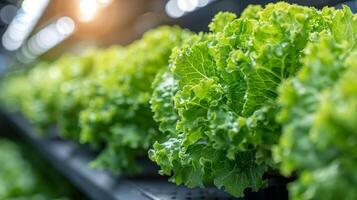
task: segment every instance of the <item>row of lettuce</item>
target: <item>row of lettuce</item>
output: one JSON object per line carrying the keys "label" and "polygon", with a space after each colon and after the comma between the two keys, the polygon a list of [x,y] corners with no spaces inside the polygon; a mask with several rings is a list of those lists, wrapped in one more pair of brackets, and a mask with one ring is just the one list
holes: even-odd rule
{"label": "row of lettuce", "polygon": [[56,123],[63,137],[72,139],[82,144],[87,144],[101,152],[92,165],[118,173],[135,174],[140,173],[141,167],[137,162],[138,158],[148,156],[161,167],[160,174],[168,175],[173,182],[191,187],[214,185],[235,196],[242,196],[245,188],[250,187],[255,191],[268,185],[262,177],[267,172],[279,170],[284,176],[298,175],[297,180],[288,185],[292,199],[356,199],[357,164],[357,17],[346,7],[339,10],[327,7],[322,10],[279,2],[262,7],[250,5],[238,19],[233,13],[218,13],[209,26],[211,32],[195,34],[177,27],[162,27],[149,31],[140,39],[128,46],[91,50],[80,56],[65,55],[52,63],[42,63],[25,73],[13,73],[2,81],[1,95],[4,103],[20,111],[42,130]]}
{"label": "row of lettuce", "polygon": [[85,200],[86,198],[72,187],[67,180],[63,179],[56,171],[43,162],[43,160],[35,156],[36,154],[33,150],[20,141],[10,141],[12,140],[2,138],[0,141],[0,158],[1,162],[0,169],[0,199],[7,200],[68,200],[72,199]]}

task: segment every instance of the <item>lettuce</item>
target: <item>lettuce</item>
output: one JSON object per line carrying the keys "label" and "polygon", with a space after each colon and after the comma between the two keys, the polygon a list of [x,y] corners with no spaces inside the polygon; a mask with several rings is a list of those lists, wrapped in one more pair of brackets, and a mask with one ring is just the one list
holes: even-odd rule
{"label": "lettuce", "polygon": [[[323,32],[339,38],[341,34],[336,30],[340,14],[350,15],[350,11],[346,9],[339,11],[330,8],[326,8],[322,11],[310,8],[280,2],[276,4],[270,4],[263,8],[259,6],[249,6],[239,19],[232,13],[218,13],[210,25],[211,33],[195,35],[180,48],[176,49],[170,59],[170,70],[160,74],[154,82],[154,92],[151,101],[155,120],[160,123],[159,127],[166,137],[165,141],[155,143],[153,147],[149,152],[149,157],[161,167],[160,173],[171,176],[171,181],[193,187],[213,184],[236,196],[242,196],[245,188],[249,187],[256,191],[260,188],[266,186],[266,181],[262,179],[264,173],[278,168],[272,157],[272,148],[278,141],[281,134],[281,125],[274,119],[279,110],[279,106],[276,101],[278,94],[277,89],[281,82],[290,77],[294,76],[303,64],[301,60],[308,44],[315,43]],[[347,25],[352,19],[349,18],[342,22]],[[340,30],[344,30],[345,26],[339,25]]]}
{"label": "lettuce", "polygon": [[146,155],[147,150],[151,144],[159,138],[157,124],[152,118],[149,102],[152,91],[151,84],[156,74],[166,69],[168,65],[168,60],[173,48],[180,45],[191,33],[176,27],[163,26],[147,33],[140,39],[125,47],[113,47],[105,49],[92,49],[79,56],[64,55],[52,63],[39,64],[20,75],[14,74],[8,76],[1,85],[5,92],[1,96],[2,101],[20,111],[39,128],[42,132],[54,124],[58,125],[60,135],[65,138],[69,138],[82,144],[88,144],[99,152],[99,158],[91,165],[98,167],[109,169],[116,173],[122,173],[131,174],[139,172],[141,167],[137,163],[137,159]]}
{"label": "lettuce", "polygon": [[194,34],[176,27],[164,26],[148,32],[140,39],[125,47],[117,47],[101,50],[92,50],[78,57],[65,55],[53,63],[41,63],[26,73],[10,75],[2,81],[0,98],[8,105],[17,109],[42,129],[47,128],[57,122],[62,136],[92,147],[100,153],[92,166],[130,175],[138,173],[142,168],[137,160],[147,155],[161,167],[160,174],[168,175],[173,182],[191,187],[202,187],[214,185],[237,197],[242,196],[245,189],[250,187],[254,192],[268,184],[263,178],[264,173],[280,170],[284,176],[298,175],[298,179],[289,185],[292,199],[334,199],[338,198],[355,199],[357,195],[353,187],[357,182],[354,170],[356,163],[356,131],[357,85],[354,77],[357,72],[356,57],[357,19],[346,6],[340,10],[327,7],[321,10],[281,2],[264,6],[249,6],[238,19],[235,14],[223,12],[216,15],[209,26],[211,32]]}
{"label": "lettuce", "polygon": [[[298,180],[289,186],[291,199],[357,199],[357,194],[355,187],[357,180],[355,169],[356,165],[357,119],[357,84],[356,80],[357,68],[357,18],[345,7],[343,10],[334,11],[334,17],[329,23],[333,34],[325,33],[320,36],[318,42],[309,45],[306,49],[306,55],[303,60],[303,67],[296,77],[284,83],[280,89],[279,102],[281,109],[278,118],[284,129],[278,145],[274,147],[274,157],[281,165],[282,174],[289,175],[296,171],[299,175]],[[325,13],[330,11],[323,9]]]}
{"label": "lettuce", "polygon": [[99,92],[97,82],[92,80],[100,80],[105,78],[109,69],[115,67],[115,63],[120,56],[119,56],[123,49],[120,47],[115,46],[105,49],[92,49],[79,58],[72,66],[67,66],[66,70],[81,69],[86,69],[87,73],[80,73],[79,75],[67,80],[61,81],[57,104],[58,104],[57,121],[60,133],[63,137],[72,139],[78,142],[80,141],[80,135],[81,129],[79,120],[81,111],[84,110],[94,96],[95,97]]}
{"label": "lettuce", "polygon": [[[29,70],[19,73],[9,74],[2,83],[2,87],[4,92],[1,99],[9,106],[22,112],[38,129],[40,133],[44,133],[46,129],[59,122],[60,124],[67,119],[72,121],[73,117],[67,115],[64,120],[59,119],[63,110],[67,109],[66,107],[71,99],[72,95],[65,91],[76,82],[80,82],[85,77],[92,73],[92,58],[94,54],[94,51],[89,51],[78,57],[67,55],[61,56],[59,59],[52,63],[39,63]],[[64,136],[68,136],[70,131],[73,135],[73,130],[66,131],[69,129],[64,127],[61,131]]]}
{"label": "lettuce", "polygon": [[80,139],[81,143],[87,143],[97,148],[104,147],[96,161],[91,166],[109,169],[116,173],[120,173],[133,174],[138,172],[142,169],[137,163],[137,159],[146,155],[147,150],[153,142],[158,139],[157,123],[153,121],[149,104],[149,100],[152,93],[151,84],[156,74],[167,68],[169,55],[174,47],[179,45],[190,33],[177,27],[170,27],[164,26],[148,32],[140,39],[125,48],[115,60],[114,64],[100,80],[92,79],[92,84],[97,86],[97,93],[80,113],[79,120],[81,128]]}
{"label": "lettuce", "polygon": [[[18,141],[16,142],[1,138],[0,141],[0,158],[2,162],[0,166],[0,199],[29,199],[27,200],[50,199],[67,200],[75,198],[79,198],[79,194],[69,182],[61,176],[47,163],[35,156],[36,152],[29,147],[24,143]],[[58,187],[59,184],[62,187]],[[83,196],[81,199],[85,199]]]}

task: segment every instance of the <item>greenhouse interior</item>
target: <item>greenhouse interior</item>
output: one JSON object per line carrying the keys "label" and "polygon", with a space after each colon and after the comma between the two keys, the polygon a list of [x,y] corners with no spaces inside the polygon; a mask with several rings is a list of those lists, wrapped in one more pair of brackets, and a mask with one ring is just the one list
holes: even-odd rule
{"label": "greenhouse interior", "polygon": [[244,0],[0,0],[0,200],[337,200],[357,200],[357,0],[290,0],[284,1]]}

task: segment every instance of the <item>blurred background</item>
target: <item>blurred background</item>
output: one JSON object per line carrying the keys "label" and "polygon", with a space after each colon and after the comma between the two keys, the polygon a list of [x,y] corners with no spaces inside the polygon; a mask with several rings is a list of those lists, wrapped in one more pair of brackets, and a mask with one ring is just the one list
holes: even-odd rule
{"label": "blurred background", "polygon": [[[126,45],[139,37],[147,30],[163,24],[177,24],[196,32],[207,30],[207,26],[214,14],[220,11],[231,11],[238,14],[249,4],[264,4],[276,1],[260,0],[138,0],[24,0],[0,0],[0,7],[0,75],[14,66],[27,66],[37,59],[51,60],[66,52],[77,52],[89,47],[103,47],[115,44]],[[341,7],[341,3],[347,3],[356,13],[357,1],[331,0],[291,0],[287,2],[311,6],[320,8],[327,5]]]}

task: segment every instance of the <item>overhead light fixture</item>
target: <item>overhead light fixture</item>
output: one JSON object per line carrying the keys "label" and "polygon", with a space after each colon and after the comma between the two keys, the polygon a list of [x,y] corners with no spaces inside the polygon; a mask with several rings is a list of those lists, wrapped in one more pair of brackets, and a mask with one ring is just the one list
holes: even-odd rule
{"label": "overhead light fixture", "polygon": [[35,4],[33,1],[28,0],[24,0],[22,3],[21,8],[18,10],[16,15],[5,32],[2,37],[2,43],[5,49],[10,51],[14,51],[20,48],[33,29],[49,2],[49,0],[37,0]]}
{"label": "overhead light fixture", "polygon": [[57,45],[70,36],[75,30],[75,22],[69,17],[61,17],[55,22],[48,25],[39,31],[34,35],[30,38],[26,45],[24,45],[19,53],[18,53],[17,57],[20,61],[25,63],[33,60]]}
{"label": "overhead light fixture", "polygon": [[56,23],[56,28],[59,33],[63,35],[69,35],[74,32],[75,28],[75,24],[73,20],[69,17],[62,17],[58,19]]}
{"label": "overhead light fixture", "polygon": [[178,3],[178,1],[176,0],[169,0],[166,5],[165,8],[165,12],[166,10],[167,15],[173,18],[177,18],[183,16],[184,12],[183,10],[179,8]]}
{"label": "overhead light fixture", "polygon": [[201,7],[203,7],[216,0],[170,0],[166,3],[165,10],[167,14],[167,15],[173,18],[178,18],[186,14],[187,13],[192,12]]}
{"label": "overhead light fixture", "polygon": [[79,17],[80,21],[86,22],[90,21],[96,16],[98,9],[98,4],[97,0],[80,0],[79,7]]}
{"label": "overhead light fixture", "polygon": [[103,6],[107,6],[111,4],[113,0],[97,0],[98,4],[99,4]]}
{"label": "overhead light fixture", "polygon": [[187,12],[191,12],[196,9],[196,8],[198,4],[198,0],[178,0],[178,6],[182,11]]}
{"label": "overhead light fixture", "polygon": [[79,15],[78,17],[80,21],[84,22],[88,22],[94,19],[98,13],[100,8],[106,7],[110,5],[113,1],[114,0],[79,0]]}
{"label": "overhead light fixture", "polygon": [[197,8],[198,7],[203,7],[207,5],[210,1],[211,0],[198,0]]}

